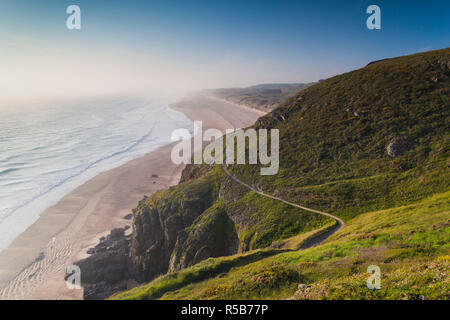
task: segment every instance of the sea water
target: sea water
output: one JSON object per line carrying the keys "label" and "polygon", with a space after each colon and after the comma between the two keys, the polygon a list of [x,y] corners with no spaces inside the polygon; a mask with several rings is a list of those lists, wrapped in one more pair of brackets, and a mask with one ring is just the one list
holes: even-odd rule
{"label": "sea water", "polygon": [[21,111],[9,112],[0,111],[0,250],[5,248],[21,233],[34,223],[45,209],[55,204],[64,196],[99,173],[121,165],[169,143],[172,131],[179,128],[192,129],[192,122],[183,114],[168,108],[169,100],[164,100],[122,97],[120,98],[100,99],[59,104],[50,104],[43,107],[26,109]]}

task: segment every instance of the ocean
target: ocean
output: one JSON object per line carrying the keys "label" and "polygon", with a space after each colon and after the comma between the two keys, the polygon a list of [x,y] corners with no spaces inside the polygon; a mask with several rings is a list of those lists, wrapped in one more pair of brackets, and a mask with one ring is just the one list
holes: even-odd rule
{"label": "ocean", "polygon": [[172,131],[178,128],[192,129],[192,122],[183,114],[170,109],[168,100],[149,99],[124,97],[125,98],[98,99],[87,101],[81,101],[28,109],[21,111],[0,113],[0,250],[4,249],[21,233],[34,223],[45,209],[57,203],[62,197],[101,172],[117,167],[169,143]]}

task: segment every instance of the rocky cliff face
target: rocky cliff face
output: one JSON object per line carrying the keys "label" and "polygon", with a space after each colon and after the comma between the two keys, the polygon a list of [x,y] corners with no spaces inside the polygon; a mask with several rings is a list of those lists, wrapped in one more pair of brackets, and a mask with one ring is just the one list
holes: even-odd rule
{"label": "rocky cliff face", "polygon": [[87,300],[95,300],[104,299],[117,292],[130,288],[129,283],[134,277],[133,267],[129,258],[129,250],[130,236],[125,236],[125,229],[119,228],[112,230],[108,236],[100,239],[100,243],[95,247],[88,250],[89,257],[74,263],[81,269],[81,279],[84,290],[84,298]]}
{"label": "rocky cliff face", "polygon": [[237,252],[238,238],[233,225],[225,211],[221,209],[218,210],[214,209],[209,210],[191,226],[185,229],[180,232],[169,262],[169,272],[177,271],[211,257],[226,256]]}
{"label": "rocky cliff face", "polygon": [[133,211],[132,234],[126,237],[123,229],[115,229],[95,247],[88,251],[91,256],[75,263],[82,270],[82,284],[85,289],[85,299],[103,299],[119,291],[129,288],[131,282],[138,283],[147,282],[161,275],[180,270],[212,257],[226,256],[250,250],[253,237],[262,235],[261,231],[254,233],[248,231],[261,220],[250,218],[261,208],[253,207],[246,202],[242,202],[242,197],[248,190],[235,184],[221,171],[220,167],[196,166],[188,166],[184,171],[179,185],[156,193],[143,199]]}
{"label": "rocky cliff face", "polygon": [[192,178],[206,173],[197,171],[199,167],[190,167],[184,171],[182,180],[179,185],[144,198],[133,211],[133,231],[131,235],[124,236],[125,229],[114,229],[108,237],[100,239],[100,243],[94,248],[87,250],[91,256],[75,263],[80,267],[82,274],[82,284],[85,290],[84,299],[104,299],[117,292],[129,288],[130,281],[139,282],[149,281],[162,274],[179,270],[197,263],[208,258],[228,255],[236,253],[239,245],[239,241],[234,222],[230,218],[223,204],[223,200],[220,194],[220,180],[213,173],[197,179]]}
{"label": "rocky cliff face", "polygon": [[136,277],[140,281],[148,281],[159,275],[178,270],[194,264],[207,258],[221,256],[235,253],[237,249],[238,238],[234,229],[234,225],[218,201],[220,188],[215,180],[210,177],[206,177],[193,182],[187,182],[143,200],[134,211],[133,231],[130,248],[130,258],[134,267]]}

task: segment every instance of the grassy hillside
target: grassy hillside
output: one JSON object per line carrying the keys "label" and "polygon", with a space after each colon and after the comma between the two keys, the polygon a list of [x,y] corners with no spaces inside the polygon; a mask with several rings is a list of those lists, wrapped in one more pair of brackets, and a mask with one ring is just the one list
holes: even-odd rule
{"label": "grassy hillside", "polygon": [[[450,283],[448,275],[450,240],[450,192],[446,192],[406,206],[366,213],[348,222],[346,226],[320,246],[302,251],[268,250],[261,250],[242,255],[206,260],[188,269],[161,277],[146,285],[118,295],[113,298],[126,299],[285,299],[416,299],[422,296],[428,299],[449,299]],[[366,272],[368,266],[373,264],[379,265],[382,274],[380,290],[367,290],[366,281],[369,276]],[[299,288],[299,284],[308,284]]]}
{"label": "grassy hillside", "polygon": [[[234,166],[231,170],[237,176],[253,185],[261,185],[263,189],[291,200],[337,214],[346,219],[353,217],[360,213],[405,204],[445,190],[449,184],[448,174],[450,137],[450,66],[448,65],[450,49],[387,60],[372,64],[362,69],[329,79],[302,91],[279,108],[259,120],[258,127],[275,127],[280,129],[280,173],[275,176],[260,176],[258,166]],[[402,137],[409,142],[409,148],[395,158],[387,154],[386,147],[397,137]]]}
{"label": "grassy hillside", "polygon": [[[346,226],[318,247],[297,251],[309,235],[330,224],[331,220],[259,196],[230,180],[217,166],[189,166],[183,174],[183,184],[149,198],[134,216],[141,217],[156,199],[177,208],[180,200],[169,196],[178,193],[186,195],[203,180],[215,191],[214,199],[195,215],[197,220],[185,229],[191,240],[197,234],[215,234],[223,240],[224,235],[207,226],[212,209],[228,217],[227,234],[229,252],[238,254],[219,258],[221,254],[208,248],[206,243],[191,241],[193,256],[202,256],[145,285],[118,295],[114,298],[146,299],[165,298],[233,299],[268,298],[316,299],[329,298],[384,299],[449,298],[448,268],[450,221],[450,156],[450,48],[372,63],[364,68],[325,80],[300,92],[257,122],[256,128],[276,128],[280,130],[280,172],[274,176],[259,176],[259,167],[254,165],[229,165],[229,171],[245,182],[284,199],[337,215],[346,221]],[[366,288],[367,266],[377,264],[382,271],[382,289],[373,291]]]}

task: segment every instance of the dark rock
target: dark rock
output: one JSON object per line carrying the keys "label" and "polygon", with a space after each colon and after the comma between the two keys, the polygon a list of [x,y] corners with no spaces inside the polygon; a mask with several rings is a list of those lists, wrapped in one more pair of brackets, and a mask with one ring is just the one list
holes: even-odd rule
{"label": "dark rock", "polygon": [[131,220],[133,218],[133,214],[131,213],[126,215],[125,214],[124,219],[129,220]]}
{"label": "dark rock", "polygon": [[412,143],[409,139],[401,136],[398,136],[391,140],[391,141],[386,148],[387,154],[391,157],[396,157],[411,149],[413,144]]}
{"label": "dark rock", "polygon": [[176,243],[172,253],[169,265],[169,272],[173,272],[190,266],[211,257],[225,256],[230,255],[236,252],[239,241],[236,233],[230,233],[224,226],[232,223],[225,211],[216,211],[209,214],[203,215],[193,222],[196,226],[196,231],[186,230],[180,232]]}
{"label": "dark rock", "polygon": [[[230,223],[226,212],[209,212],[208,209],[212,206],[218,195],[217,191],[205,185],[201,188],[184,189],[184,193],[161,199],[153,204],[142,203],[135,212],[133,223],[133,230],[130,248],[130,255],[135,272],[136,280],[143,282],[149,281],[160,275],[173,270],[178,270],[208,258],[235,253],[237,249],[235,244],[237,237],[225,233],[229,230],[221,227]],[[202,215],[203,219],[197,220]]]}
{"label": "dark rock", "polygon": [[84,300],[102,300],[106,298],[104,297],[109,297],[114,294],[127,289],[126,281],[119,282],[113,285],[105,281],[103,281],[96,284],[89,284],[84,287]]}
{"label": "dark rock", "polygon": [[130,238],[124,235],[125,228],[118,228],[112,230],[110,234],[102,239],[98,245],[88,250],[88,252],[91,256],[82,260],[73,263],[81,268],[81,283],[84,288],[84,298],[88,300],[93,300],[104,299],[115,293],[126,289],[126,280],[134,278],[132,266],[129,257],[129,250]]}
{"label": "dark rock", "polygon": [[124,236],[125,229],[121,228],[116,228],[112,230],[111,229],[110,237],[114,239],[117,238]]}
{"label": "dark rock", "polygon": [[36,258],[34,262],[38,262],[43,260],[45,258],[45,254],[42,252],[40,252],[39,256]]}

